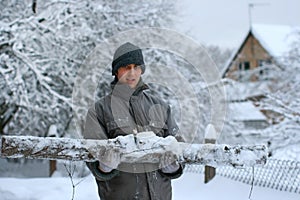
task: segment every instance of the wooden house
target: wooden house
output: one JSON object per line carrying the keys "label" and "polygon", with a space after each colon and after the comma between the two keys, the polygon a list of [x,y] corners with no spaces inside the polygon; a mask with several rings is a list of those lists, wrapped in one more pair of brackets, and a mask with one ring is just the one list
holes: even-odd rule
{"label": "wooden house", "polygon": [[[294,28],[289,26],[281,25],[252,25],[246,36],[240,45],[237,49],[232,55],[226,64],[222,73],[223,78],[229,78],[238,81],[255,81],[263,79],[266,77],[267,70],[262,66],[270,65],[282,67],[282,60],[288,51],[291,45]],[[249,76],[245,78],[245,74],[250,71],[257,71]]]}
{"label": "wooden house", "polygon": [[[284,58],[288,52],[294,39],[293,31],[297,28],[283,25],[252,25],[245,37],[229,59],[222,71],[222,77],[231,80],[225,85],[228,98],[227,100],[230,108],[232,119],[238,121],[246,126],[245,128],[261,129],[267,127],[267,124],[274,124],[282,120],[282,117],[272,111],[266,110],[260,110],[258,106],[261,98],[264,98],[265,94],[272,92],[271,86],[275,83],[276,85],[276,80],[269,80],[269,70],[280,69],[284,68]],[[246,110],[242,115],[240,110]],[[243,118],[239,116],[248,116]]]}

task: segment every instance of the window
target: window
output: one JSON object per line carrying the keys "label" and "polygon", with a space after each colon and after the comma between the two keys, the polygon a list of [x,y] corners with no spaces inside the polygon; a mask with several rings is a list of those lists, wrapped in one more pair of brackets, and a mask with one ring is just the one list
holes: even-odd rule
{"label": "window", "polygon": [[250,68],[250,63],[248,62],[244,62],[244,70],[249,70]]}
{"label": "window", "polygon": [[246,79],[244,78],[249,79],[244,75],[246,75],[245,72],[246,71],[250,70],[250,62],[248,61],[243,61],[245,62],[240,62],[238,66],[239,71],[238,72],[239,77],[238,77],[240,80],[241,82],[241,79]]}
{"label": "window", "polygon": [[250,70],[250,62],[246,61],[244,62],[240,62],[239,65],[239,70]]}
{"label": "window", "polygon": [[272,63],[271,59],[266,59],[264,60],[258,60],[258,66],[261,66],[259,67],[263,66],[272,64]]}
{"label": "window", "polygon": [[268,75],[268,68],[269,68],[268,66],[272,64],[272,63],[271,59],[268,59],[264,60],[258,60],[258,66],[260,69],[259,71],[260,79],[267,79]]}

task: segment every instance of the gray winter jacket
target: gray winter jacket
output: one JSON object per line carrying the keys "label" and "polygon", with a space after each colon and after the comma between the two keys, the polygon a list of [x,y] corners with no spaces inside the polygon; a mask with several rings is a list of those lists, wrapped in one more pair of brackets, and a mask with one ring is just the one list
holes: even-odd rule
{"label": "gray winter jacket", "polygon": [[[84,133],[85,139],[101,139],[114,138],[121,135],[131,134],[135,131],[139,132],[148,131],[153,131],[157,135],[163,137],[171,135],[175,136],[178,132],[178,128],[171,114],[170,106],[159,99],[147,93],[148,86],[144,84],[141,79],[135,91],[126,85],[114,84],[112,92],[95,103],[93,107],[88,110]],[[172,174],[168,174],[164,173],[152,164],[131,164],[133,165],[120,164],[118,170],[114,170],[109,173],[104,173],[99,170],[98,166],[99,162],[89,162],[87,165],[95,177],[98,187],[98,192],[101,200],[130,200],[134,199],[149,200],[170,200],[172,196],[171,179],[179,177],[183,170],[182,165],[178,171]]]}

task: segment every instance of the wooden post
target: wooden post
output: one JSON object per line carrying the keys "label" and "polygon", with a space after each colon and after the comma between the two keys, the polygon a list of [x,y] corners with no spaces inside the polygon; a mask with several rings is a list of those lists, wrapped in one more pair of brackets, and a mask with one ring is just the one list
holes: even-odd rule
{"label": "wooden post", "polygon": [[[205,166],[204,173],[204,183],[207,183],[215,177],[216,173],[216,168],[209,166]],[[216,141],[215,140],[211,140],[205,139],[205,143],[208,144],[215,144]]]}
{"label": "wooden post", "polygon": [[[54,124],[53,124],[49,126],[48,132],[47,136],[48,134],[48,137],[58,137],[58,135],[57,126]],[[51,177],[56,170],[57,169],[56,167],[57,161],[55,160],[49,160],[49,177]]]}
{"label": "wooden post", "polygon": [[[205,136],[204,143],[207,144],[216,144],[217,134],[215,129],[213,125],[211,124],[209,124],[206,128],[205,132]],[[205,166],[204,173],[204,181],[205,185],[207,183],[215,177],[216,173],[216,168],[209,166]]]}
{"label": "wooden post", "polygon": [[56,170],[57,168],[56,167],[57,161],[55,160],[50,160],[49,163],[49,177],[51,177]]}

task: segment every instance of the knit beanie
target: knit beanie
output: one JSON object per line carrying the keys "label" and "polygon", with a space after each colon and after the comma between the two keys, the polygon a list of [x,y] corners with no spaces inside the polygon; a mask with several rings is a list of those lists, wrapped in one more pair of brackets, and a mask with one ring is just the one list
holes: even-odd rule
{"label": "knit beanie", "polygon": [[142,51],[139,47],[136,46],[131,43],[127,42],[119,47],[116,51],[113,57],[112,68],[112,75],[115,75],[119,68],[123,66],[125,66],[131,64],[141,65],[142,73],[144,73],[145,69],[145,68]]}

